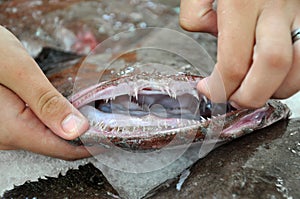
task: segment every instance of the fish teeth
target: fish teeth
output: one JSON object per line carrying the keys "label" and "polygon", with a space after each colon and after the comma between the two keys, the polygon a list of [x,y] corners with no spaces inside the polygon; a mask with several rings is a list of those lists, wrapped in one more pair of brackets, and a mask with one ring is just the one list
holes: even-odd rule
{"label": "fish teeth", "polygon": [[202,116],[200,116],[201,121],[206,121],[206,119]]}
{"label": "fish teeth", "polygon": [[136,100],[138,100],[138,88],[136,87],[135,86],[134,93]]}
{"label": "fish teeth", "polygon": [[168,125],[166,121],[165,122],[165,127],[167,130],[168,126]]}
{"label": "fish teeth", "polygon": [[104,131],[107,127],[107,124],[103,125],[103,129]]}
{"label": "fish teeth", "polygon": [[203,96],[202,98],[207,105],[208,101],[208,100],[206,96]]}
{"label": "fish teeth", "polygon": [[169,87],[165,87],[165,89],[169,96],[172,97],[172,95],[170,91]]}

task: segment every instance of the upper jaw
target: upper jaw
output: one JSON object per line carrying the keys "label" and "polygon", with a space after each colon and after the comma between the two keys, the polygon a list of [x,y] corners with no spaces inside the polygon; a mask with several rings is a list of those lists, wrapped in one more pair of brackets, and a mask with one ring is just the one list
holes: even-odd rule
{"label": "upper jaw", "polygon": [[[223,128],[217,139],[222,140],[231,139],[252,131],[269,125],[288,116],[288,108],[280,103],[271,101],[266,106],[256,110],[235,110],[232,112],[231,107],[226,104],[213,104],[203,96],[199,94],[196,89],[197,82],[201,79],[200,77],[174,76],[166,76],[162,77],[158,76],[151,77],[143,76],[132,76],[120,78],[93,86],[74,95],[70,99],[74,106],[79,109],[89,120],[91,125],[90,130],[80,137],[85,142],[103,142],[103,139],[116,140],[123,140],[123,142],[136,142],[141,143],[140,149],[142,149],[142,143],[147,142],[149,148],[153,139],[160,140],[160,143],[165,143],[167,137],[172,138],[180,132],[185,132],[185,134],[193,133],[196,140],[203,139],[208,128],[211,128],[211,124],[223,125]],[[210,118],[211,114],[215,116],[211,119],[215,122],[210,122]],[[104,103],[109,101],[109,107]]]}

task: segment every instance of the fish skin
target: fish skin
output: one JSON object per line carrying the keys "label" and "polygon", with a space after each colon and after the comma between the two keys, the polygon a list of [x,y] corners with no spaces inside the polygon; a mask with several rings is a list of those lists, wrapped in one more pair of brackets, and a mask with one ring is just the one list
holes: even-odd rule
{"label": "fish skin", "polygon": [[[236,110],[204,120],[195,121],[191,121],[189,125],[179,126],[177,128],[160,130],[155,128],[151,131],[145,131],[145,128],[131,128],[125,129],[121,132],[119,127],[115,128],[110,128],[106,125],[103,131],[99,130],[104,128],[98,128],[96,122],[90,122],[90,129],[73,142],[77,144],[92,145],[100,145],[108,148],[115,145],[124,149],[133,150],[156,150],[165,147],[174,147],[189,144],[193,142],[202,142],[211,131],[216,135],[209,135],[211,141],[217,143],[230,141],[259,129],[267,127],[280,120],[288,118],[290,114],[289,108],[284,104],[275,100],[269,100],[263,107],[251,110],[245,109]],[[141,74],[118,78],[95,85],[77,93],[70,97],[70,100],[75,107],[79,108],[91,102],[97,98],[101,98],[101,94],[105,93],[110,98],[115,98],[111,95],[113,90],[118,90],[118,86],[123,89],[127,90],[133,97],[137,91],[141,93],[143,89],[154,90],[160,90],[166,93],[171,97],[176,98],[176,94],[181,93],[188,92],[192,95],[195,95],[197,82],[202,78],[198,76],[184,75],[179,75]],[[185,90],[179,86],[184,83],[188,85]],[[198,95],[199,99],[204,96]],[[215,133],[213,129],[217,129]]]}

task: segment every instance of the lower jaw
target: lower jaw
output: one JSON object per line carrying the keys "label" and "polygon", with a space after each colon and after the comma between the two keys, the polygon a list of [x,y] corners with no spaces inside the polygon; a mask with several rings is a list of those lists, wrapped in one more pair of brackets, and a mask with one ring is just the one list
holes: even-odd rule
{"label": "lower jaw", "polygon": [[[260,109],[254,110],[238,110],[213,118],[212,121],[208,120],[199,121],[173,118],[168,118],[156,120],[156,123],[148,123],[148,125],[138,125],[143,119],[139,118],[129,117],[125,115],[111,114],[104,113],[98,118],[92,115],[86,115],[89,117],[91,125],[90,129],[78,139],[74,143],[88,145],[86,146],[97,145],[104,146],[108,148],[114,145],[129,150],[154,150],[166,147],[171,147],[190,144],[193,142],[202,142],[207,135],[210,129],[220,130],[213,136],[210,135],[210,142],[225,142],[249,133],[257,129],[263,128],[275,122],[288,116],[288,108],[279,102],[273,102]],[[109,122],[114,125],[104,125],[104,120],[110,121]],[[152,115],[145,119],[151,120]],[[103,122],[101,125],[94,120]],[[85,112],[82,107],[81,112]]]}

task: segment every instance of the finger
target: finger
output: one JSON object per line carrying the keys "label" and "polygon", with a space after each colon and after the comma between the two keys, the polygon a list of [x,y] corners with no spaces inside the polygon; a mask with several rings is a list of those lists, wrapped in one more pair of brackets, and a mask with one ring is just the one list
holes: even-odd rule
{"label": "finger", "polygon": [[217,34],[217,18],[215,10],[213,8],[213,4],[214,0],[181,0],[180,9],[180,14],[179,19],[181,27],[189,31],[196,31],[207,32],[211,33],[215,35]]}
{"label": "finger", "polygon": [[239,105],[245,107],[255,108],[263,106],[265,103],[273,94],[278,88],[285,78],[292,64],[292,49],[290,28],[291,20],[285,13],[281,6],[272,5],[272,7],[263,11],[258,21],[256,35],[256,46],[253,58],[253,64],[238,90],[234,94],[230,99]]}
{"label": "finger", "polygon": [[0,82],[12,90],[26,102],[38,117],[45,124],[56,134],[66,139],[72,139],[79,136],[82,133],[88,128],[88,121],[82,116],[78,110],[74,109],[70,103],[54,88],[44,75],[36,63],[27,53],[15,37],[4,28],[0,26],[0,66]]}
{"label": "finger", "polygon": [[216,102],[222,102],[228,99],[238,87],[247,73],[252,60],[252,56],[254,41],[254,35],[258,12],[258,5],[257,5],[251,1],[243,0],[239,1],[230,0],[226,1],[218,1],[218,28],[219,32],[218,39],[218,50],[217,63],[211,75],[207,78],[199,82],[198,86],[198,90],[203,93],[213,101]]}
{"label": "finger", "polygon": [[[66,160],[73,160],[85,158],[91,156],[91,151],[95,153],[95,149],[83,146],[77,146],[67,142],[56,135],[49,129],[47,128],[35,117],[36,121],[34,121],[33,117],[34,113],[27,107],[23,112],[19,114],[17,122],[19,124],[12,130],[15,132],[19,132],[20,138],[15,140],[14,145],[21,149],[44,155]],[[103,153],[107,149],[97,147],[97,153]]]}
{"label": "finger", "polygon": [[[286,77],[283,82],[274,94],[273,97],[276,98],[281,98],[279,99],[287,98],[291,96],[300,90],[300,58],[300,42],[298,39],[293,45],[293,61],[292,66]],[[297,25],[291,30],[293,30],[300,27],[300,20],[299,18]]]}
{"label": "finger", "polygon": [[4,145],[0,145],[0,150],[14,150],[18,149],[18,148],[11,146]]}
{"label": "finger", "polygon": [[78,147],[71,145],[64,140],[54,134],[47,128],[44,125],[16,94],[8,89],[0,85],[0,105],[2,114],[0,120],[0,145],[2,150],[23,149],[37,153],[58,158],[70,160],[82,158],[91,156],[85,147]]}

